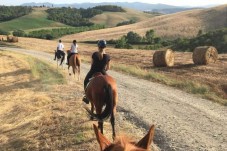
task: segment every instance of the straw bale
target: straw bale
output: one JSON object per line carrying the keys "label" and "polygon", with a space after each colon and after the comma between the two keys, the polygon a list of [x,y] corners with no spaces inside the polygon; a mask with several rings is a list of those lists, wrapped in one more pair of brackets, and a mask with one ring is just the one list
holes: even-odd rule
{"label": "straw bale", "polygon": [[218,58],[218,52],[216,48],[212,46],[198,46],[200,47],[196,47],[193,52],[193,60],[194,64],[201,65],[207,65],[207,64],[216,62]]}
{"label": "straw bale", "polygon": [[7,42],[12,42],[13,36],[12,35],[8,35],[7,38]]}
{"label": "straw bale", "polygon": [[154,66],[159,67],[170,67],[174,65],[174,54],[173,50],[169,49],[168,49],[164,51],[155,51],[154,55],[153,56],[153,62]]}
{"label": "straw bale", "polygon": [[12,38],[12,42],[18,42],[18,37],[13,36]]}

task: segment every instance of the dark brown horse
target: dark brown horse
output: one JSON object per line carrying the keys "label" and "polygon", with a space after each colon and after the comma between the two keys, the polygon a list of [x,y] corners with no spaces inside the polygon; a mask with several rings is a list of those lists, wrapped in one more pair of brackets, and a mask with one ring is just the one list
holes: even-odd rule
{"label": "dark brown horse", "polygon": [[[62,59],[63,55],[62,57],[61,54],[56,51],[58,50],[53,50],[55,51],[56,59],[55,57],[57,64],[57,69],[59,66],[63,67],[61,68],[64,69],[64,63],[63,63],[60,65],[60,63],[63,58]],[[65,57],[63,61],[64,62],[65,61]]]}
{"label": "dark brown horse", "polygon": [[[78,80],[80,80],[80,70],[81,62],[80,55],[78,54],[74,54],[69,58],[68,67],[68,71],[70,76],[71,74],[69,70],[71,65],[73,72],[75,78],[75,74],[77,70],[78,76]],[[67,52],[68,56],[70,52],[70,51],[69,49]]]}
{"label": "dark brown horse", "polygon": [[139,141],[137,143],[130,140],[125,137],[120,137],[116,139],[114,143],[112,143],[101,133],[99,131],[96,125],[93,124],[94,129],[96,136],[96,138],[100,146],[100,150],[103,151],[148,151],[150,150],[150,146],[153,140],[154,134],[154,125],[151,126],[149,132]]}
{"label": "dark brown horse", "polygon": [[[90,113],[91,117],[92,117],[98,120],[98,126],[101,131],[102,134],[103,132],[103,121],[109,117],[110,117],[110,120],[112,128],[112,134],[114,139],[115,135],[115,118],[117,102],[118,102],[117,86],[115,81],[111,76],[107,75],[102,75],[101,73],[97,73],[95,74],[94,74],[88,85],[86,89],[86,95],[91,104],[91,110],[87,109],[89,108],[84,108]],[[96,113],[95,115],[94,110],[95,108]],[[103,109],[104,105],[105,107],[104,111]]]}

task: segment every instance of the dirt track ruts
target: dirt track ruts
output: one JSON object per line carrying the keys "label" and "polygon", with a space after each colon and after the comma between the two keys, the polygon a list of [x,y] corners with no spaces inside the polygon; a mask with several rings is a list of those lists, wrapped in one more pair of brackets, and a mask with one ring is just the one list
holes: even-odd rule
{"label": "dirt track ruts", "polygon": [[[223,151],[227,149],[227,110],[226,106],[222,106],[207,100],[199,98],[195,96],[173,88],[122,74],[114,71],[109,71],[107,72],[116,79],[118,86],[119,98],[119,102],[117,110],[120,115],[134,123],[139,127],[147,130],[151,124],[155,124],[156,128],[154,142],[161,150],[165,150],[172,151],[170,150],[185,151],[205,150],[214,151]],[[34,51],[15,48],[6,48],[9,50],[20,52],[53,62],[53,56],[47,53]],[[82,64],[82,72],[81,76],[83,81],[83,79],[88,70],[89,65]],[[3,47],[0,47],[0,49],[7,49]]]}

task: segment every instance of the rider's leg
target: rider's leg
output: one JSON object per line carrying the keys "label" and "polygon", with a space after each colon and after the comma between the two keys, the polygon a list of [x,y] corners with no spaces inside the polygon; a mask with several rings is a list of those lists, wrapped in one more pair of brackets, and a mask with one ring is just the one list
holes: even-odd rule
{"label": "rider's leg", "polygon": [[[86,93],[86,88],[90,78],[92,77],[92,73],[90,72],[89,71],[84,80],[84,90]],[[85,94],[82,100],[87,104],[89,104],[89,100],[87,99],[86,94]]]}
{"label": "rider's leg", "polygon": [[69,55],[68,53],[67,59],[67,63],[66,63],[68,66],[69,62],[69,58],[70,58],[72,53],[70,53]]}

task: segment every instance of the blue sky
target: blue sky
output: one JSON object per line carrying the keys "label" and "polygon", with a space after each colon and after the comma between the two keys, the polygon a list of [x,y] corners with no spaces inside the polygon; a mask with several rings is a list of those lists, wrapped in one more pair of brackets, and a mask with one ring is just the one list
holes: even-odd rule
{"label": "blue sky", "polygon": [[56,4],[63,4],[68,3],[66,4],[75,3],[79,3],[90,2],[94,3],[103,2],[141,2],[154,4],[159,3],[167,4],[171,5],[180,6],[203,6],[217,4],[227,4],[227,0],[91,0],[93,1],[89,0],[52,0],[0,0],[0,5],[19,5],[24,3],[33,2],[39,3],[48,2]]}

